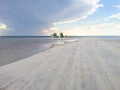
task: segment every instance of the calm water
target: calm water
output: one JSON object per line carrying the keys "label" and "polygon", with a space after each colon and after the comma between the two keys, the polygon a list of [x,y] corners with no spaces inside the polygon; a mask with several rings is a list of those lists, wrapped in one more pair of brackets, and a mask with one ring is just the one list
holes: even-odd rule
{"label": "calm water", "polygon": [[[43,37],[45,36],[41,37],[33,36],[34,37],[29,36],[31,37],[0,37],[0,66],[14,62],[22,59],[33,55],[49,48],[50,48],[53,43],[57,43],[62,41],[62,42],[77,38],[87,38],[85,37],[87,36],[81,37],[69,37],[65,39],[53,39],[49,37]],[[95,38],[110,39],[117,39],[119,38],[120,40],[120,37],[105,37],[101,36],[103,37],[96,37]],[[86,37],[88,38],[94,38],[94,37]]]}
{"label": "calm water", "polygon": [[53,43],[57,43],[61,41],[66,41],[70,39],[53,39],[49,37],[0,37],[0,66],[3,65],[14,62],[15,61],[21,60],[22,59],[33,55],[49,48],[50,48]]}

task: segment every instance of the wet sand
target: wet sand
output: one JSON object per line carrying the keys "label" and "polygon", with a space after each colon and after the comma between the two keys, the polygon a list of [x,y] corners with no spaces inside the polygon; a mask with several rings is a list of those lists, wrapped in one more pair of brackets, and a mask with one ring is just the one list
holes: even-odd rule
{"label": "wet sand", "polygon": [[37,54],[28,58],[6,65],[0,67],[0,90],[120,90],[120,40],[113,40],[90,38],[82,38],[78,40],[80,41],[75,42],[67,43],[63,45],[59,45],[52,48],[43,52]]}

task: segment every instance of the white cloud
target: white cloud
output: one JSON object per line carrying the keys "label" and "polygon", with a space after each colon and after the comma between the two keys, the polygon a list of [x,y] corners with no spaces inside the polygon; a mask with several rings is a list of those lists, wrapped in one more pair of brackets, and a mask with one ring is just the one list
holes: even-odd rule
{"label": "white cloud", "polygon": [[[49,28],[44,29],[41,31],[45,34],[43,35],[50,35],[56,32],[57,33],[59,33],[59,29],[55,27],[51,27]],[[35,35],[39,35],[40,32],[38,31],[39,32],[35,33]]]}
{"label": "white cloud", "polygon": [[6,25],[2,23],[0,23],[0,31],[3,30],[7,30],[8,29],[7,25]]}
{"label": "white cloud", "polygon": [[52,23],[61,22],[72,22],[77,21],[84,18],[88,17],[89,15],[94,13],[94,12],[98,10],[98,8],[104,6],[100,4],[98,4],[100,0],[38,0],[32,1],[34,0],[29,0],[28,2],[23,0],[10,0],[12,1],[7,0],[3,0],[1,5],[0,6],[0,11],[1,17],[3,21],[6,21],[7,18],[7,25],[11,25],[9,26],[15,31],[10,34],[21,35],[31,35],[35,33],[39,32],[39,34],[43,34],[43,30],[46,28],[50,27],[54,24]]}
{"label": "white cloud", "polygon": [[104,6],[102,4],[98,4],[99,0],[73,0],[69,7],[67,7],[60,13],[60,17],[56,24],[67,23],[71,22],[75,22],[81,19],[85,19],[86,18],[91,14],[93,14],[96,10],[97,12],[98,8]]}
{"label": "white cloud", "polygon": [[9,29],[7,25],[2,23],[0,23],[0,35],[6,35],[8,33]]}
{"label": "white cloud", "polygon": [[61,29],[59,30],[58,28],[58,33],[60,31],[64,33],[69,36],[69,35],[84,36],[89,36],[104,35],[120,35],[120,23],[102,23],[98,24],[86,25],[80,25],[72,28],[66,29]]}
{"label": "white cloud", "polygon": [[115,18],[116,19],[120,19],[120,13],[116,14],[115,14],[108,17],[108,19]]}
{"label": "white cloud", "polygon": [[80,25],[76,27],[72,28],[68,30],[64,30],[66,29],[62,30],[62,29],[60,30],[68,35],[80,35],[84,36],[85,35],[116,35],[120,36],[120,20],[119,22],[120,18],[120,13],[116,13],[118,14],[114,14],[110,16],[95,20],[94,21],[86,22],[86,25]]}
{"label": "white cloud", "polygon": [[114,7],[118,9],[119,11],[120,9],[120,5],[114,5]]}
{"label": "white cloud", "polygon": [[68,35],[84,35],[82,36],[87,35],[119,35],[120,37],[120,13],[115,14],[104,18],[103,18],[88,22],[84,22],[87,24],[85,25],[81,25],[71,28],[70,30],[70,27],[68,31],[67,29],[62,30],[62,29],[60,30]]}
{"label": "white cloud", "polygon": [[117,22],[118,21],[119,23],[120,17],[120,13],[116,13],[118,14],[114,14],[110,16],[98,19],[91,21],[85,22],[88,24],[92,24],[101,23],[105,23],[106,21],[106,23],[111,21],[114,22],[112,21]]}

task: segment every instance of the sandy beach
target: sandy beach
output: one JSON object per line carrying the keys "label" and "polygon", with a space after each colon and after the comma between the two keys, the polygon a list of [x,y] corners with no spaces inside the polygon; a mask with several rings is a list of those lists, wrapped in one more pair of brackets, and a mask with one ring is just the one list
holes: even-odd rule
{"label": "sandy beach", "polygon": [[54,47],[43,52],[41,52],[35,55],[13,63],[6,65],[0,67],[0,90],[120,90],[120,39],[118,40],[103,39],[89,38],[82,38],[75,42],[73,42],[67,43],[63,45],[59,45],[55,46]]}

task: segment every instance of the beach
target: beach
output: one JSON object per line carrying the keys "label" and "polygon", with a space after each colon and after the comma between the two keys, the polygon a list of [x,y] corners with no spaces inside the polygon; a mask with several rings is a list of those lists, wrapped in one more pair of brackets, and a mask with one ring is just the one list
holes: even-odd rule
{"label": "beach", "polygon": [[42,52],[38,53],[34,55],[12,63],[1,66],[0,67],[0,90],[120,90],[120,39],[114,39],[94,38],[89,38],[85,37],[87,38],[80,38],[76,41],[72,42],[68,42],[64,44],[59,45],[55,45],[51,48]]}
{"label": "beach", "polygon": [[64,42],[70,41],[75,39],[71,38],[52,38],[45,36],[23,36],[25,37],[21,36],[23,37],[19,36],[20,37],[16,36],[18,37],[14,36],[9,36],[11,37],[7,36],[9,37],[0,37],[0,66],[1,66],[11,63],[18,61],[23,59],[34,55],[41,52],[46,50],[52,47],[53,47],[54,44],[64,44]]}

